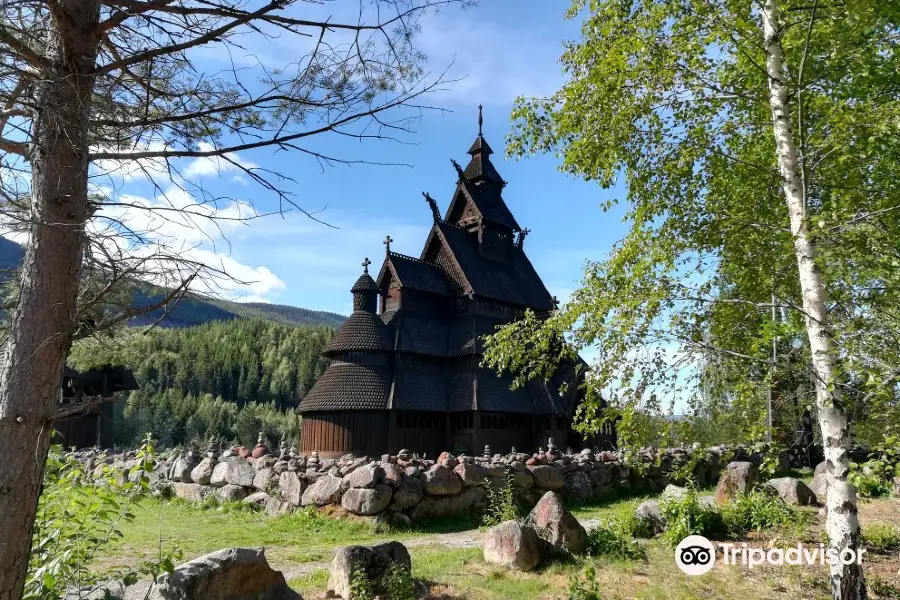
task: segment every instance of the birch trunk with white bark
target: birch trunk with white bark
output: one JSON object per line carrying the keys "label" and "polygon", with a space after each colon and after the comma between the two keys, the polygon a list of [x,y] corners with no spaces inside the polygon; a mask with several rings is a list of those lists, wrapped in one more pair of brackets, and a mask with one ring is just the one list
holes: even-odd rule
{"label": "birch trunk with white bark", "polygon": [[[805,194],[789,112],[788,87],[784,74],[783,54],[777,0],[765,0],[762,13],[770,103],[774,132],[778,165],[788,209],[802,293],[802,300],[814,371],[818,414],[826,460],[828,481],[826,530],[830,547],[840,553],[847,549],[859,550],[859,530],[856,493],[849,481],[849,424],[842,402],[840,388],[835,385],[836,355],[830,331],[824,280],[815,262],[816,248],[809,232]],[[862,568],[857,562],[846,566],[839,563],[830,567],[832,595],[835,600],[862,600],[867,597]]]}
{"label": "birch trunk with white bark", "polygon": [[29,151],[32,175],[31,224],[20,280],[20,297],[12,314],[5,359],[0,375],[0,560],[0,600],[19,600],[22,596],[30,551],[35,514],[59,396],[63,368],[74,328],[79,274],[88,206],[89,120],[94,68],[99,40],[97,30],[100,14],[98,0],[58,0],[36,90],[37,105]]}

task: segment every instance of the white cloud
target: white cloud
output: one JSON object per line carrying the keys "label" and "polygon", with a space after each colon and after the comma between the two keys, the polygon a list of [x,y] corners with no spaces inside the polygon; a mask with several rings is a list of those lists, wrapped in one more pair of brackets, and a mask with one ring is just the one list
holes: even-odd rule
{"label": "white cloud", "polygon": [[537,97],[550,95],[558,89],[563,80],[560,67],[556,60],[562,53],[562,45],[557,41],[547,40],[539,29],[502,28],[499,24],[476,18],[477,11],[444,11],[427,19],[417,42],[427,56],[434,70],[454,62],[448,74],[449,79],[464,78],[446,86],[447,91],[441,95],[463,104],[508,105],[518,96]]}
{"label": "white cloud", "polygon": [[[250,169],[256,168],[258,165],[240,158],[237,153],[227,153],[222,156],[196,157],[182,171],[182,175],[187,178],[204,177],[232,172],[239,172],[241,168]],[[209,152],[215,150],[215,146],[207,142],[199,142],[198,149],[202,152]]]}

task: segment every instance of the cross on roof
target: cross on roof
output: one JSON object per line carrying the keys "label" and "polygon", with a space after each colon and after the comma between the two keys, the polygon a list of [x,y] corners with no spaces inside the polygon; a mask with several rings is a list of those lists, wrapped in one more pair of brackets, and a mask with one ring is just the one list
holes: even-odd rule
{"label": "cross on roof", "polygon": [[364,273],[368,274],[368,266],[372,264],[368,257],[365,257],[363,262],[361,263],[364,268]]}
{"label": "cross on roof", "polygon": [[483,105],[479,104],[478,109],[479,109],[478,122],[478,135],[482,137],[482,129],[483,121],[482,110],[482,106]]}
{"label": "cross on roof", "polygon": [[385,244],[386,248],[386,253],[389,254],[390,252],[390,245],[394,240],[389,236],[391,235],[387,235],[383,243]]}

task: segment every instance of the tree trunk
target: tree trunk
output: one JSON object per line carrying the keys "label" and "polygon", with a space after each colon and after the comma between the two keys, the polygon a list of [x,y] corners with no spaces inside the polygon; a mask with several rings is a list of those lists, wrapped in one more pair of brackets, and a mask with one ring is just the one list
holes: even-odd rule
{"label": "tree trunk", "polygon": [[[815,244],[809,233],[804,190],[799,172],[798,155],[788,110],[788,91],[784,73],[777,0],[766,0],[763,6],[763,26],[771,108],[778,164],[789,214],[802,293],[802,301],[812,357],[818,412],[827,467],[828,490],[826,531],[829,538],[829,547],[841,552],[845,549],[859,550],[859,530],[855,489],[848,483],[849,465],[849,423],[842,404],[840,388],[835,385],[836,359],[829,327],[829,317],[825,302],[825,288],[821,273],[815,263]],[[843,565],[839,563],[830,567],[832,595],[835,600],[861,600],[867,597],[861,564]]]}
{"label": "tree trunk", "polygon": [[45,54],[48,64],[41,71],[36,88],[37,113],[34,119],[29,157],[32,173],[31,220],[30,233],[21,274],[21,293],[12,315],[5,360],[0,373],[0,549],[0,600],[18,600],[22,594],[30,551],[33,524],[59,395],[63,367],[73,331],[87,206],[88,172],[88,125],[94,68],[98,44],[96,31],[100,13],[98,0],[59,0]]}

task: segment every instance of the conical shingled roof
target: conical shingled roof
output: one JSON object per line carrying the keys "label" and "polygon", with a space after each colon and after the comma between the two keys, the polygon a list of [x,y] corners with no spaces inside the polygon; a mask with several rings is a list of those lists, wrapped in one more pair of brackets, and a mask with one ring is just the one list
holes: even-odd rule
{"label": "conical shingled roof", "polygon": [[481,153],[487,155],[494,153],[492,149],[484,138],[483,135],[479,134],[467,153],[474,156],[476,154]]}
{"label": "conical shingled roof", "polygon": [[358,278],[351,289],[351,293],[378,292],[379,288],[371,276],[366,271]]}
{"label": "conical shingled roof", "polygon": [[361,310],[357,310],[352,313],[326,348],[325,354],[329,355],[342,352],[359,351],[388,351],[392,349],[386,326],[379,316],[372,312]]}

